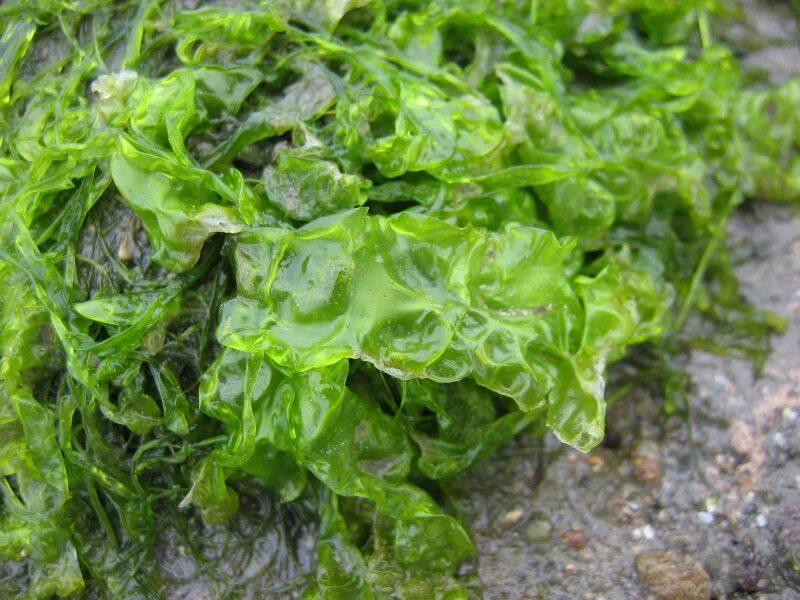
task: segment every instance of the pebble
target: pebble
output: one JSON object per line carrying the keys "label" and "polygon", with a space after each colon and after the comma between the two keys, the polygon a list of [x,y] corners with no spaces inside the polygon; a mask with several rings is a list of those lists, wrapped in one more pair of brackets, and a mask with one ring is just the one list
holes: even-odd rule
{"label": "pebble", "polygon": [[751,565],[746,565],[742,567],[739,579],[739,584],[744,592],[752,593],[758,591],[758,584],[759,578],[758,573]]}
{"label": "pebble", "polygon": [[647,540],[651,540],[655,538],[655,531],[652,526],[648,524],[642,527],[634,529],[632,533],[632,537],[636,540],[640,540],[643,539]]}
{"label": "pebble", "polygon": [[714,523],[715,518],[713,514],[709,512],[702,511],[697,513],[698,520],[702,523],[706,524],[710,524]]}
{"label": "pebble", "polygon": [[562,536],[563,541],[571,548],[576,550],[580,550],[586,547],[588,543],[588,538],[584,532],[579,530],[571,529],[563,533]]}
{"label": "pebble", "polygon": [[133,260],[135,257],[133,246],[131,240],[126,236],[125,236],[119,246],[118,251],[118,257],[120,261],[127,262]]}
{"label": "pebble", "polygon": [[523,518],[524,514],[523,510],[517,508],[507,512],[502,516],[501,520],[501,524],[508,526],[512,526],[518,524]]}
{"label": "pebble", "polygon": [[733,457],[729,455],[725,454],[717,454],[715,458],[715,464],[721,472],[728,474],[734,472],[735,468],[735,461]]}
{"label": "pebble", "polygon": [[531,520],[527,525],[525,529],[525,536],[528,541],[532,543],[542,543],[551,539],[553,526],[549,519],[544,516],[540,516]]}
{"label": "pebble", "polygon": [[642,580],[659,600],[709,600],[711,593],[710,578],[700,563],[691,556],[668,551],[656,551],[654,552],[643,552],[636,555],[634,563],[637,573]]}
{"label": "pebble", "polygon": [[732,386],[732,383],[729,378],[724,375],[720,373],[716,373],[713,377],[714,382],[719,385],[726,388],[726,389]]}
{"label": "pebble", "polygon": [[605,466],[605,461],[603,457],[599,455],[593,454],[594,455],[589,455],[588,460],[589,465],[591,466],[593,470],[597,471],[601,469]]}
{"label": "pebble", "polygon": [[750,427],[744,422],[740,420],[735,420],[730,425],[729,434],[731,447],[738,455],[743,456],[749,455],[755,444],[755,441]]}
{"label": "pebble", "polygon": [[758,514],[755,520],[758,527],[762,528],[767,526],[768,522],[767,517],[762,514]]}
{"label": "pebble", "polygon": [[650,485],[657,485],[661,482],[662,476],[662,471],[657,456],[653,453],[645,451],[633,456],[633,463],[636,469],[636,475],[641,482]]}
{"label": "pebble", "polygon": [[617,520],[622,523],[629,523],[633,522],[635,515],[635,511],[631,509],[625,504],[618,509],[617,514]]}

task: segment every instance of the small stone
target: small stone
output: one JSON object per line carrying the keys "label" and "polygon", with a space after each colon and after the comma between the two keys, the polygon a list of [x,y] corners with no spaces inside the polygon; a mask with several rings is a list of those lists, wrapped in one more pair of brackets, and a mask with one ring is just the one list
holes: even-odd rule
{"label": "small stone", "polygon": [[622,523],[632,523],[634,519],[635,513],[629,506],[623,505],[618,509],[617,514],[617,519]]}
{"label": "small stone", "polygon": [[730,426],[729,435],[731,448],[741,456],[749,455],[755,444],[754,437],[750,428],[744,421],[738,420],[734,420]]}
{"label": "small stone", "polygon": [[649,485],[658,485],[661,481],[661,467],[655,457],[648,454],[640,454],[633,457],[633,464],[636,468],[636,474],[640,481]]}
{"label": "small stone", "polygon": [[118,257],[120,261],[127,262],[133,260],[135,257],[133,246],[127,234],[123,239],[118,249]]}
{"label": "small stone", "polygon": [[632,537],[636,540],[640,540],[643,539],[647,540],[651,540],[655,538],[655,531],[652,526],[648,524],[642,527],[634,529],[632,533]]}
{"label": "small stone", "polygon": [[697,513],[698,520],[702,523],[706,524],[710,524],[714,523],[715,518],[713,514],[709,512],[702,511]]}
{"label": "small stone", "polygon": [[670,552],[655,551],[638,553],[635,558],[635,567],[638,575],[659,600],[706,600],[710,598],[711,591],[710,580],[708,575],[700,564],[692,556]]}
{"label": "small stone", "polygon": [[591,467],[595,470],[600,470],[605,466],[605,462],[604,458],[600,455],[593,454],[588,457],[588,462]]}
{"label": "small stone", "polygon": [[501,519],[501,523],[506,526],[513,526],[519,523],[523,519],[524,513],[521,509],[514,509],[507,512]]}
{"label": "small stone", "polygon": [[714,382],[719,385],[727,389],[732,388],[732,383],[728,377],[721,373],[716,373],[713,377]]}
{"label": "small stone", "polygon": [[768,522],[767,517],[762,514],[758,514],[755,520],[758,527],[763,528],[767,526]]}
{"label": "small stone", "polygon": [[744,566],[742,569],[739,579],[739,584],[743,591],[750,593],[758,591],[758,582],[759,580],[757,572],[750,566]]}
{"label": "small stone", "polygon": [[715,464],[721,472],[729,474],[735,471],[735,461],[733,457],[729,455],[725,454],[717,454],[715,458]]}
{"label": "small stone", "polygon": [[563,533],[562,536],[563,541],[571,548],[576,550],[580,550],[586,547],[588,543],[588,538],[584,532],[579,530],[572,529]]}
{"label": "small stone", "polygon": [[551,522],[544,515],[531,520],[525,528],[525,536],[528,541],[532,543],[541,543],[550,540],[553,528]]}
{"label": "small stone", "polygon": [[575,572],[576,568],[574,564],[570,563],[569,563],[564,566],[564,570],[569,573],[571,573]]}

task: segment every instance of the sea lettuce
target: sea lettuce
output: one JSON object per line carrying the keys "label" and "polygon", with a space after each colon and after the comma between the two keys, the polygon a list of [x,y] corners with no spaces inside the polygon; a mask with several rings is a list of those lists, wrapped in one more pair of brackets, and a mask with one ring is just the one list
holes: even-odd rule
{"label": "sea lettuce", "polygon": [[664,312],[658,290],[648,274],[611,263],[594,278],[578,277],[571,281],[567,270],[574,243],[560,243],[550,231],[511,225],[497,233],[451,226],[431,217],[405,213],[388,218],[368,216],[364,208],[317,220],[300,230],[260,229],[239,238],[235,259],[239,297],[223,305],[217,337],[224,345],[247,352],[264,352],[284,367],[299,371],[325,367],[347,358],[368,361],[384,372],[402,379],[423,378],[442,383],[470,377],[490,390],[514,398],[521,409],[528,411],[548,406],[547,419],[557,436],[586,451],[603,438],[603,374],[609,355],[620,354],[625,345],[659,333],[653,330]]}
{"label": "sea lettuce", "polygon": [[[0,5],[0,557],[0,596],[38,598],[81,594],[114,598],[169,597],[179,584],[164,557],[195,565],[196,589],[214,597],[303,593],[308,598],[464,598],[477,593],[469,565],[477,550],[445,484],[515,436],[552,434],[584,452],[604,437],[607,373],[625,358],[663,388],[667,410],[681,410],[679,357],[693,346],[763,361],[783,318],[743,303],[724,240],[732,211],[750,198],[792,203],[800,199],[800,82],[772,86],[738,65],[737,51],[716,41],[739,15],[722,2],[541,2],[361,0],[234,1],[197,8],[177,0],[17,0]],[[289,580],[283,587],[261,587],[248,564],[234,564],[231,538],[291,556],[302,526],[315,531],[314,559],[276,566],[259,577]]]}

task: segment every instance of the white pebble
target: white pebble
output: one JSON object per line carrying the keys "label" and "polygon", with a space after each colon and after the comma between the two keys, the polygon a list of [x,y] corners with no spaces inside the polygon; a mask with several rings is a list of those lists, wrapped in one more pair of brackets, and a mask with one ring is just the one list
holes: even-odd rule
{"label": "white pebble", "polygon": [[715,519],[713,514],[709,512],[702,511],[697,513],[698,520],[705,524],[713,524]]}
{"label": "white pebble", "polygon": [[756,522],[757,526],[762,528],[766,526],[768,522],[766,517],[762,514],[758,514],[756,518]]}
{"label": "white pebble", "polygon": [[520,509],[515,509],[508,512],[503,516],[501,520],[503,524],[508,526],[515,525],[521,521],[524,516],[524,512]]}

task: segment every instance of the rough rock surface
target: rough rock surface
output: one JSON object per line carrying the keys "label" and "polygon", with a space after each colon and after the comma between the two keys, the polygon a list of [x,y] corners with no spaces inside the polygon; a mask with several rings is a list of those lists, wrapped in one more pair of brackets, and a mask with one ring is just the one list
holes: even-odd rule
{"label": "rough rock surface", "polygon": [[642,552],[635,557],[635,567],[640,578],[659,600],[707,600],[710,596],[710,583],[708,575],[700,564],[691,556],[678,554],[671,552],[659,552]]}

